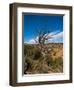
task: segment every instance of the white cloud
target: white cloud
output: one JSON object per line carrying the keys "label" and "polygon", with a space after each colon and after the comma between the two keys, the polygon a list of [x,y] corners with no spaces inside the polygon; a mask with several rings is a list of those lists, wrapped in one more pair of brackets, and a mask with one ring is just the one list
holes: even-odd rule
{"label": "white cloud", "polygon": [[[48,34],[47,38],[50,38],[44,43],[57,43],[62,42],[63,38],[63,32],[52,32]],[[25,43],[30,44],[38,44],[38,37],[37,35],[36,39],[32,39]]]}
{"label": "white cloud", "polygon": [[59,32],[61,33],[57,33],[57,34],[52,36],[52,38],[63,38],[63,32]]}
{"label": "white cloud", "polygon": [[38,44],[38,37],[37,35],[36,39],[31,39],[28,41],[24,43],[31,44]]}
{"label": "white cloud", "polygon": [[52,42],[57,43],[61,42],[59,43],[63,42],[63,32],[60,32],[56,34],[53,34],[49,40],[46,42],[50,43],[54,43]]}
{"label": "white cloud", "polygon": [[28,44],[36,44],[35,40],[34,39],[30,39],[32,40],[29,40]]}

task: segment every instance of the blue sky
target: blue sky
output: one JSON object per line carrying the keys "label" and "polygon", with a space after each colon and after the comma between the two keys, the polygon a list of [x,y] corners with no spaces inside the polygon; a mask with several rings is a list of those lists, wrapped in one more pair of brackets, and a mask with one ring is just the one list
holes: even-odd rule
{"label": "blue sky", "polygon": [[55,16],[51,15],[37,15],[33,14],[35,15],[31,14],[27,14],[25,15],[24,16],[24,23],[23,28],[24,26],[24,42],[27,43],[34,43],[34,40],[38,37],[37,30],[48,30],[50,33],[51,34],[55,35],[50,39],[49,38],[48,42],[55,42],[62,43],[63,41],[63,16],[58,16],[60,15]]}

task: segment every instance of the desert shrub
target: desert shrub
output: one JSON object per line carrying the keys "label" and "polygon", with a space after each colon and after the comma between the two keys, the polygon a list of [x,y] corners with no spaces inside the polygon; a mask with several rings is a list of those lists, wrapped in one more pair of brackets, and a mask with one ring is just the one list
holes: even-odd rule
{"label": "desert shrub", "polygon": [[49,64],[52,65],[53,63],[53,58],[51,56],[47,55],[45,56],[45,60],[49,66]]}
{"label": "desert shrub", "polygon": [[63,70],[63,59],[60,57],[56,58],[55,60],[53,60],[52,64],[52,68],[54,71],[55,72],[62,72]]}
{"label": "desert shrub", "polygon": [[32,59],[36,59],[36,60],[40,58],[41,57],[42,57],[41,51],[37,49],[36,49],[34,54],[34,58]]}
{"label": "desert shrub", "polygon": [[47,64],[53,71],[51,72],[62,72],[63,70],[63,59],[60,57],[53,59],[52,57],[46,56],[46,60]]}
{"label": "desert shrub", "polygon": [[63,65],[63,59],[60,57],[59,57],[55,59],[56,64],[61,65]]}
{"label": "desert shrub", "polygon": [[24,68],[24,73],[27,73],[25,72],[32,69],[33,60],[29,57],[26,57],[25,59],[24,66],[25,70]]}
{"label": "desert shrub", "polygon": [[25,61],[24,64],[24,71],[25,75],[28,68],[28,65]]}
{"label": "desert shrub", "polygon": [[27,55],[28,51],[27,52],[27,48],[24,48],[24,55]]}
{"label": "desert shrub", "polygon": [[47,63],[48,63],[49,66],[53,66],[54,64],[54,62],[52,58],[50,56],[50,58]]}
{"label": "desert shrub", "polygon": [[33,55],[35,51],[35,49],[33,45],[24,45],[24,55],[30,56],[34,56]]}

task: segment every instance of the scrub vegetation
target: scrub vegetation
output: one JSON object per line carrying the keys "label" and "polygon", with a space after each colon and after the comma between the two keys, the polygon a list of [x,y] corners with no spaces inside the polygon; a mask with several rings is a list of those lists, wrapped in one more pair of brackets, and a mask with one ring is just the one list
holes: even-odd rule
{"label": "scrub vegetation", "polygon": [[38,44],[24,44],[24,74],[37,74],[52,73],[62,73],[63,71],[63,43],[49,43],[51,44],[46,44],[42,45]]}

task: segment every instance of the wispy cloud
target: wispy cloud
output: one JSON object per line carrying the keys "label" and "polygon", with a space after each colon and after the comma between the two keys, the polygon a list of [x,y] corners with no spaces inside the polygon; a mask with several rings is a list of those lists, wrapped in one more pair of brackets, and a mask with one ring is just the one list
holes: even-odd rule
{"label": "wispy cloud", "polygon": [[[45,42],[48,43],[62,43],[63,41],[63,32],[52,32],[50,33],[49,33],[47,37],[50,38]],[[30,44],[38,44],[38,37],[37,35],[36,39],[31,39],[27,42],[25,43]]]}
{"label": "wispy cloud", "polygon": [[61,33],[56,33],[58,34],[51,36],[54,38],[63,38],[63,32],[59,32]]}
{"label": "wispy cloud", "polygon": [[47,42],[54,43],[52,42],[57,43],[62,43],[63,41],[63,32],[58,32],[60,33],[54,34],[50,37],[52,38],[49,38]]}
{"label": "wispy cloud", "polygon": [[36,43],[34,39],[31,39],[31,41],[30,39],[28,43],[32,44],[36,44]]}
{"label": "wispy cloud", "polygon": [[23,43],[32,44],[36,44],[35,40],[33,39],[30,40],[26,42]]}

